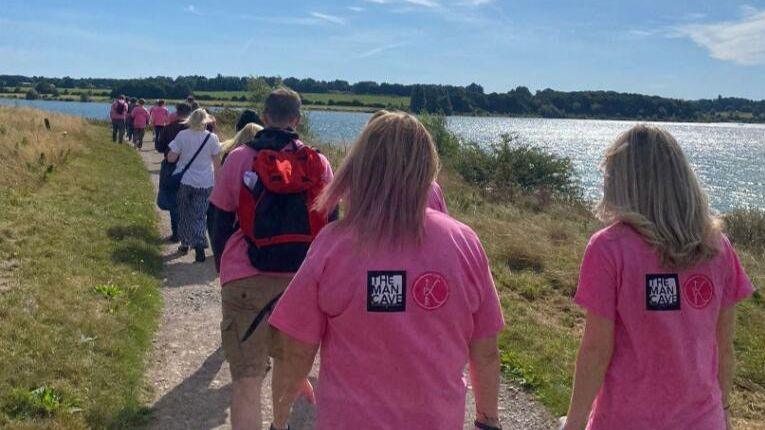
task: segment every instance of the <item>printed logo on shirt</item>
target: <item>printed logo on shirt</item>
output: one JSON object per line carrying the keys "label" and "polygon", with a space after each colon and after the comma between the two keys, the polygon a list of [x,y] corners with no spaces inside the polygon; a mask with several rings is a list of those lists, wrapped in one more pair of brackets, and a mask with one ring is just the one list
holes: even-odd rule
{"label": "printed logo on shirt", "polygon": [[420,275],[414,283],[412,289],[412,295],[416,303],[422,308],[426,310],[434,310],[443,306],[449,298],[450,291],[449,286],[446,280],[440,273],[431,272]]}
{"label": "printed logo on shirt", "polygon": [[367,293],[367,312],[404,312],[406,309],[406,271],[368,271]]}
{"label": "printed logo on shirt", "polygon": [[679,278],[677,274],[648,274],[646,277],[646,309],[650,311],[665,311],[680,310],[681,306],[680,299],[680,295]]}
{"label": "printed logo on shirt", "polygon": [[714,296],[714,286],[711,280],[707,276],[697,274],[692,276],[684,283],[683,290],[685,298],[692,307],[698,309],[702,309],[708,306]]}

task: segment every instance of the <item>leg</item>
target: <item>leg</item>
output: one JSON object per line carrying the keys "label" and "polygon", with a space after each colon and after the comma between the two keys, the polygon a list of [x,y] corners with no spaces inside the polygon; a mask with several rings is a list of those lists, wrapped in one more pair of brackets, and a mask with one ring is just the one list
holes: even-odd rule
{"label": "leg", "polygon": [[[223,318],[221,326],[222,342],[225,355],[230,364],[231,374],[233,382],[231,413],[232,429],[262,429],[261,396],[262,385],[270,365],[269,356],[274,337],[273,333],[264,319],[253,331],[249,330],[254,320],[264,307],[285,290],[291,278],[264,276],[255,276],[225,284],[222,289],[222,308]],[[248,330],[252,334],[246,338]]]}
{"label": "leg", "polygon": [[171,229],[172,235],[171,240],[178,241],[179,239],[179,210],[176,204],[172,209],[169,210],[171,222]]}
{"label": "leg", "polygon": [[212,190],[212,188],[202,189],[198,188],[194,188],[191,204],[193,211],[193,239],[191,245],[196,248],[208,248],[206,218],[209,205],[209,201],[208,200]]}
{"label": "leg", "polygon": [[231,416],[232,430],[247,429],[262,429],[261,394],[263,380],[256,378],[246,377],[234,381],[232,384],[232,393]]}
{"label": "leg", "polygon": [[192,239],[192,209],[190,203],[190,197],[189,195],[191,188],[186,185],[182,184],[178,190],[177,197],[178,225],[178,232],[181,246],[189,247]]}
{"label": "leg", "polygon": [[119,142],[122,143],[124,142],[125,132],[125,120],[123,120],[119,122]]}
{"label": "leg", "polygon": [[117,143],[117,138],[118,126],[117,121],[113,120],[112,121],[112,138],[113,142]]}

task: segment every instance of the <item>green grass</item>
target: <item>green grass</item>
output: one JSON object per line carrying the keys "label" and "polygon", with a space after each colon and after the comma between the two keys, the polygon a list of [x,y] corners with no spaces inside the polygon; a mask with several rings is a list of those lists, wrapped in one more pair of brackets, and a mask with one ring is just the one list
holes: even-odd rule
{"label": "green grass", "polygon": [[0,261],[12,263],[0,266],[0,384],[0,428],[133,428],[146,418],[143,374],[146,354],[150,347],[161,304],[158,289],[163,269],[151,186],[139,156],[128,147],[111,144],[106,128],[89,126],[87,135],[67,161],[44,179],[0,191]]}
{"label": "green grass", "polygon": [[[409,105],[409,97],[386,95],[361,95],[342,93],[301,93],[306,105],[313,105],[320,104],[327,105],[331,99],[334,103],[352,103],[355,99],[363,106],[375,106],[373,105],[389,106],[398,109],[408,109]],[[194,91],[195,95],[200,96],[204,95],[212,97],[216,100],[230,101],[232,97],[248,97],[250,92],[244,91]]]}

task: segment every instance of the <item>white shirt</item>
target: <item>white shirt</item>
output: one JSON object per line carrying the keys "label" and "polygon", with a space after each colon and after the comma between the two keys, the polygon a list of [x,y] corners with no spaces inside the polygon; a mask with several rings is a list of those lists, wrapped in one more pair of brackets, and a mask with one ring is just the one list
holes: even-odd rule
{"label": "white shirt", "polygon": [[207,135],[210,134],[210,137],[201,151],[182,179],[180,183],[196,188],[211,188],[214,184],[214,177],[212,161],[213,157],[220,153],[221,149],[218,136],[205,130],[200,131],[189,129],[181,131],[169,145],[170,150],[179,155],[177,166],[174,173],[180,173],[189,162],[199,148]]}

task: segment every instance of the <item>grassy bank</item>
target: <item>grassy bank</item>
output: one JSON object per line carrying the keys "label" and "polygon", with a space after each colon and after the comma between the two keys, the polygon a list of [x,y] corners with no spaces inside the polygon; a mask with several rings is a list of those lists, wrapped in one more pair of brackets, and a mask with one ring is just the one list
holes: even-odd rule
{"label": "grassy bank", "polygon": [[[2,161],[16,170],[3,169],[0,203],[0,337],[0,428],[131,428],[144,418],[142,377],[145,353],[150,346],[160,306],[159,286],[162,267],[151,186],[138,155],[126,146],[112,145],[107,129],[69,117],[23,109],[0,108],[0,122],[7,130],[0,133],[0,149],[10,157]],[[50,118],[53,130],[49,132],[43,128],[43,117]]]}

